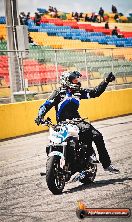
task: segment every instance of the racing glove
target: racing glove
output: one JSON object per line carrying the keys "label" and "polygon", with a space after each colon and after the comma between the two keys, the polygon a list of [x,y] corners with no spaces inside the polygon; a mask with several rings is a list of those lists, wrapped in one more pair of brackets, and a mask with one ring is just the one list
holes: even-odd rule
{"label": "racing glove", "polygon": [[41,122],[41,117],[38,116],[35,120],[35,123],[39,126]]}
{"label": "racing glove", "polygon": [[105,81],[108,83],[114,81],[115,79],[115,77],[112,72],[107,76]]}

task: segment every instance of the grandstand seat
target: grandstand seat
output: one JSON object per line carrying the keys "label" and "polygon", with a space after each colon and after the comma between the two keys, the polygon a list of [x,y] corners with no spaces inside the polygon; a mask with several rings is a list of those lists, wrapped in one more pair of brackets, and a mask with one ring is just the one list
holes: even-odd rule
{"label": "grandstand seat", "polygon": [[128,32],[122,31],[121,34],[123,34],[124,37],[128,38],[132,38],[132,32]]}
{"label": "grandstand seat", "polygon": [[79,27],[77,22],[71,21],[63,21],[63,26],[70,26],[71,28],[78,29]]}
{"label": "grandstand seat", "polygon": [[39,13],[43,13],[43,14],[47,12],[47,10],[43,8],[37,8],[37,10]]}
{"label": "grandstand seat", "polygon": [[0,16],[0,24],[6,24],[6,17],[4,16]]}
{"label": "grandstand seat", "polygon": [[[132,60],[131,51],[127,51],[128,47],[132,48],[132,32],[126,32],[120,31],[120,33],[124,34],[124,38],[119,39],[119,38],[111,36],[111,30],[106,30],[103,26],[97,27],[92,23],[92,25],[86,23],[82,24],[75,21],[71,21],[69,20],[63,21],[59,18],[50,18],[46,15],[41,17],[41,24],[37,28],[34,24],[33,20],[30,20],[28,24],[31,36],[33,37],[34,41],[42,46],[30,46],[30,53],[29,55],[30,59],[24,59],[24,76],[28,79],[30,84],[41,84],[49,82],[56,82],[56,66],[50,66],[54,61],[54,53],[50,50],[45,53],[44,48],[57,48],[55,49],[62,48],[85,49],[96,48],[96,55],[92,56],[87,54],[87,65],[88,71],[92,74],[88,76],[93,86],[98,82],[101,76],[105,75],[110,72],[113,62],[113,69],[116,73],[117,77],[117,83],[121,84],[123,78],[119,77],[131,73],[130,61]],[[57,53],[57,58],[60,68],[58,64],[58,76],[71,65],[80,69],[84,79],[86,76],[84,57],[84,54],[78,54],[74,52],[74,54],[65,54],[59,57]],[[0,73],[9,84],[8,64],[7,57],[0,57]],[[110,64],[110,50],[106,51],[105,49],[103,52],[103,48],[115,48],[116,46],[121,47],[125,47],[116,54],[115,51],[117,50],[113,50],[113,55],[120,60],[114,61],[112,57]],[[2,42],[0,45],[0,50],[7,49],[7,44]],[[125,64],[121,58],[129,60],[129,64]],[[5,25],[1,25],[2,29],[5,31],[6,30]],[[43,53],[38,52],[43,48]],[[48,63],[49,61],[50,65],[42,64],[43,63]],[[121,65],[125,68],[120,67]],[[129,80],[131,80],[130,77],[129,75]]]}
{"label": "grandstand seat", "polygon": [[9,86],[9,82],[6,82],[6,81],[4,77],[5,76],[0,76],[0,87],[8,87]]}
{"label": "grandstand seat", "polygon": [[10,82],[9,75],[5,75],[7,76],[4,76],[4,79],[8,87],[10,84]]}
{"label": "grandstand seat", "polygon": [[1,87],[0,90],[0,97],[10,97],[11,96],[11,92],[9,87]]}
{"label": "grandstand seat", "polygon": [[53,84],[45,84],[41,86],[43,87],[42,88],[43,92],[52,92],[54,89]]}
{"label": "grandstand seat", "polygon": [[47,71],[46,74],[46,81],[47,83],[52,82],[56,82],[57,78],[56,77],[56,71],[51,71],[53,72]]}
{"label": "grandstand seat", "polygon": [[99,72],[92,72],[92,77],[95,79],[101,78],[101,76]]}
{"label": "grandstand seat", "polygon": [[124,84],[124,78],[122,77],[117,77],[116,80],[116,84]]}
{"label": "grandstand seat", "polygon": [[89,86],[89,81],[85,80],[82,80],[81,82],[81,86],[84,88],[88,88]]}
{"label": "grandstand seat", "polygon": [[99,78],[101,79],[91,79],[89,80],[90,84],[91,87],[95,87],[99,85],[103,80],[104,79]]}
{"label": "grandstand seat", "polygon": [[126,76],[126,79],[127,83],[132,83],[132,76]]}

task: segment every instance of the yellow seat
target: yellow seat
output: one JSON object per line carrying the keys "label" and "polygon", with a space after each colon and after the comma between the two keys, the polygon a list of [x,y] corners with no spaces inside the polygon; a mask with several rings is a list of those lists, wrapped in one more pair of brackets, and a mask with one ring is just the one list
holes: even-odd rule
{"label": "yellow seat", "polygon": [[83,88],[88,88],[90,84],[89,81],[85,80],[82,80],[81,85]]}
{"label": "yellow seat", "polygon": [[4,78],[3,77],[1,78],[0,76],[0,87],[7,87],[7,84]]}
{"label": "yellow seat", "polygon": [[127,76],[126,79],[127,83],[132,83],[132,76]]}
{"label": "yellow seat", "polygon": [[96,79],[100,78],[100,76],[101,76],[99,72],[93,72],[91,73],[93,78]]}
{"label": "yellow seat", "polygon": [[116,84],[124,84],[124,80],[123,77],[120,77],[116,78]]}
{"label": "yellow seat", "polygon": [[44,92],[51,92],[58,88],[59,87],[60,87],[59,83],[57,86],[57,83],[53,83],[51,84],[44,84],[42,85],[43,91]]}
{"label": "yellow seat", "polygon": [[67,20],[72,20],[72,14],[70,13],[68,14],[66,14]]}
{"label": "yellow seat", "polygon": [[6,26],[5,24],[0,24],[0,33],[1,39],[7,40],[5,39],[7,39],[7,35]]}
{"label": "yellow seat", "polygon": [[6,87],[4,88],[0,88],[0,97],[10,97],[11,95],[10,88]]}
{"label": "yellow seat", "polygon": [[89,80],[90,84],[91,87],[95,87],[99,85],[103,80],[104,79],[91,79],[93,80]]}
{"label": "yellow seat", "polygon": [[38,87],[39,86],[29,86],[28,89],[29,91],[38,92],[40,91]]}

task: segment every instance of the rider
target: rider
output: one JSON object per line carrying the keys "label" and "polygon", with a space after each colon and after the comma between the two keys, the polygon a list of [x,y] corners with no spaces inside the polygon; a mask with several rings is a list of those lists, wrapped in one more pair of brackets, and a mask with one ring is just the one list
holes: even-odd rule
{"label": "rider", "polygon": [[[65,121],[66,119],[81,118],[78,111],[79,105],[81,99],[88,99],[98,97],[104,92],[109,82],[115,81],[115,77],[112,72],[96,87],[93,89],[85,89],[81,88],[81,84],[79,80],[81,76],[81,74],[77,71],[65,71],[62,75],[60,80],[61,86],[61,87],[54,91],[44,104],[40,106],[38,114],[38,116],[35,121],[38,125],[41,123],[41,120],[50,109],[55,105],[57,123],[58,122]],[[102,134],[89,123],[83,120],[81,122],[77,123],[77,127],[78,126],[80,131],[79,135],[80,139],[84,141],[84,139],[89,147],[90,143],[90,142],[94,141],[95,145],[96,145],[99,156],[99,159],[105,171],[108,171],[113,173],[117,173],[120,171],[114,167],[111,163],[111,161],[108,153],[106,149]]]}

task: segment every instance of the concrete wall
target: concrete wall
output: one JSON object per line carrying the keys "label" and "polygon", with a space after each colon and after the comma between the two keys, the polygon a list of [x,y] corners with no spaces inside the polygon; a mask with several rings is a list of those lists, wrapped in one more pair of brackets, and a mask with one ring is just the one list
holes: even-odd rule
{"label": "concrete wall", "polygon": [[[32,101],[19,103],[11,104],[0,105],[0,139],[2,139],[19,136],[44,130],[48,130],[48,127],[38,126],[34,123],[34,120],[37,116],[38,110],[40,106],[44,101],[45,100],[40,100],[38,101]],[[132,89],[125,89],[121,90],[104,92],[100,97],[92,99],[87,100],[83,100],[81,101],[81,105],[79,110],[82,117],[88,117],[90,121],[96,120],[128,114],[132,113]],[[53,107],[48,113],[47,116],[51,117],[52,121],[55,122],[55,111]]]}

